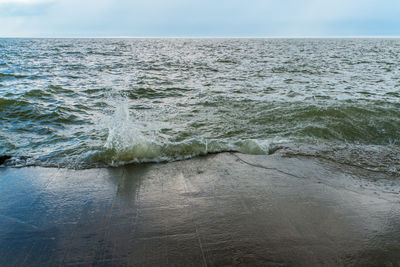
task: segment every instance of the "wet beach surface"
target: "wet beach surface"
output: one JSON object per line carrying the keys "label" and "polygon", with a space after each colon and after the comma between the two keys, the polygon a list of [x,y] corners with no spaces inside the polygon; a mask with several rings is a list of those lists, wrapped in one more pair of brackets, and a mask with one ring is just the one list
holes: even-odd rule
{"label": "wet beach surface", "polygon": [[235,265],[256,266],[400,266],[400,181],[396,175],[389,175],[320,159],[305,157],[258,156],[235,153],[222,153],[173,163],[128,165],[122,167],[79,170],[33,167],[0,169],[0,266],[92,265],[137,266],[227,266]]}

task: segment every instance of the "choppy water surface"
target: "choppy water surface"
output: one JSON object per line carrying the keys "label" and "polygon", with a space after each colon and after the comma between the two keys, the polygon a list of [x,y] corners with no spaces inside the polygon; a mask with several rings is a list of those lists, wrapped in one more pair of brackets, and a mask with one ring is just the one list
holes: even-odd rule
{"label": "choppy water surface", "polygon": [[258,154],[279,152],[288,155],[301,155],[321,157],[370,169],[398,174],[400,169],[400,39],[137,39],[0,39],[0,155],[14,155],[5,165],[34,165],[80,167],[118,165],[130,162],[177,160],[211,152],[230,151]]}

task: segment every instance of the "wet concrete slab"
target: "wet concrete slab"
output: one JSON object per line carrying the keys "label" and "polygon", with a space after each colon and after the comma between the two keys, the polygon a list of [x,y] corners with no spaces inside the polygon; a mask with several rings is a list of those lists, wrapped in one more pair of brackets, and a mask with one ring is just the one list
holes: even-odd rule
{"label": "wet concrete slab", "polygon": [[10,168],[0,169],[0,266],[106,265],[111,266],[355,266],[400,266],[400,177],[392,176],[312,158],[284,158],[277,156],[255,156],[232,153],[223,153],[174,163],[132,165],[118,168],[77,170],[31,167],[18,169]]}

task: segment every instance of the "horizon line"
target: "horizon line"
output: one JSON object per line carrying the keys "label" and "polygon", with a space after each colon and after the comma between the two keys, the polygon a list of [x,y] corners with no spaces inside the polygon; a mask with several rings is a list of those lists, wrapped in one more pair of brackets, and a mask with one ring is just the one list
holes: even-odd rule
{"label": "horizon line", "polygon": [[0,36],[0,39],[352,39],[378,39],[382,38],[391,39],[399,39],[400,35],[342,35],[344,36],[338,35],[329,35],[315,36],[311,35],[309,36],[305,35],[293,36],[278,35],[276,36],[61,36],[63,37],[48,36]]}

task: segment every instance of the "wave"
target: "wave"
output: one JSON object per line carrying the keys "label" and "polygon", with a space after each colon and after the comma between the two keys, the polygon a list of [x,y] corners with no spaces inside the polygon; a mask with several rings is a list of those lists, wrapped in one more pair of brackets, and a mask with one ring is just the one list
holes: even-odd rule
{"label": "wave", "polygon": [[1,73],[0,74],[0,79],[11,79],[9,78],[21,79],[25,78],[30,77],[29,75],[17,74]]}
{"label": "wave", "polygon": [[246,140],[223,140],[199,138],[194,137],[178,142],[171,141],[161,137],[157,129],[150,131],[142,125],[133,123],[130,116],[129,103],[125,100],[117,101],[116,108],[111,116],[107,116],[102,120],[100,120],[100,128],[108,128],[107,138],[102,150],[92,155],[88,160],[90,163],[102,163],[109,166],[117,166],[129,163],[156,162],[172,161],[186,159],[197,156],[212,153],[231,151],[254,154],[263,154],[268,153],[271,144],[277,140],[255,140],[250,139]]}
{"label": "wave", "polygon": [[144,141],[132,143],[129,147],[119,149],[115,147],[104,147],[104,149],[97,149],[75,155],[72,153],[67,157],[58,157],[55,155],[31,156],[33,157],[23,156],[7,157],[2,166],[20,167],[31,166],[56,167],[63,167],[75,169],[99,167],[116,167],[134,163],[154,163],[169,162],[188,159],[199,156],[225,152],[235,152],[259,155],[270,154],[274,152],[276,144],[269,140],[251,140],[225,141],[197,139],[193,138],[182,142],[173,142],[167,143]]}
{"label": "wave", "polygon": [[205,155],[226,152],[236,152],[245,154],[260,155],[264,155],[277,154],[283,157],[309,157],[326,160],[356,167],[371,171],[384,173],[395,176],[400,176],[400,147],[396,145],[382,146],[384,145],[366,145],[336,142],[300,143],[278,138],[266,140],[249,139],[245,140],[208,140],[192,138],[183,142],[167,143],[143,141],[134,144],[128,148],[119,150],[114,147],[98,153],[93,156],[86,162],[90,165],[105,166],[111,166],[115,167],[133,163],[155,163],[182,160]]}
{"label": "wave", "polygon": [[267,155],[274,154],[283,157],[308,157],[330,161],[355,167],[370,171],[387,174],[396,177],[400,176],[400,146],[361,145],[344,143],[320,143],[316,144],[289,142],[282,140],[245,140],[229,141],[197,139],[193,138],[182,142],[175,142],[165,143],[142,140],[120,150],[116,147],[106,147],[102,150],[95,150],[81,153],[79,157],[66,157],[58,158],[53,155],[31,157],[21,156],[12,157],[5,154],[1,167],[9,166],[14,167],[39,166],[48,167],[59,167],[77,169],[112,167],[116,167],[133,164],[169,162],[188,159],[205,155],[228,152],[258,155]]}
{"label": "wave", "polygon": [[[106,101],[115,108],[100,118],[94,130],[98,133],[105,132],[99,143],[91,143],[86,141],[84,136],[81,142],[74,141],[68,148],[62,144],[49,154],[36,155],[15,155],[5,160],[2,166],[22,167],[27,166],[63,167],[72,168],[113,167],[134,163],[165,162],[188,159],[193,157],[222,152],[234,152],[263,155],[277,153],[283,156],[309,157],[320,158],[366,169],[396,175],[400,174],[400,148],[395,142],[386,144],[357,144],[344,141],[330,140],[326,137],[302,139],[292,137],[276,136],[272,138],[249,138],[237,137],[213,139],[193,135],[179,141],[168,139],[156,128],[151,129],[153,123],[140,122],[131,116],[129,98],[117,99]],[[307,112],[296,112],[293,120],[324,117],[324,121],[332,123],[337,119],[342,119],[351,114],[367,112],[361,109],[331,108],[322,109],[307,109]],[[21,112],[31,112],[29,103],[16,100],[0,99],[0,107],[16,111],[13,106],[25,107]],[[302,131],[308,131],[304,136],[316,136],[324,133],[315,128],[305,127]],[[333,132],[344,131],[340,124],[334,126],[324,128]],[[362,130],[358,131],[350,129],[347,138],[362,134]],[[380,118],[390,115],[381,110]],[[48,121],[36,115],[35,120]],[[396,138],[398,133],[394,132],[392,137]],[[71,120],[63,121],[64,125]],[[59,119],[61,114],[54,117]],[[370,128],[369,134],[373,133]],[[369,114],[369,118],[374,117]]]}
{"label": "wave", "polygon": [[167,162],[187,159],[199,156],[224,152],[239,152],[249,154],[267,154],[272,152],[272,141],[266,140],[255,140],[233,141],[230,142],[226,141],[197,139],[193,138],[182,142],[172,142],[168,143],[154,142],[143,142],[134,144],[130,147],[122,150],[118,150],[113,148],[97,153],[89,159],[88,164],[98,164],[106,166],[119,166],[132,163],[151,163]]}
{"label": "wave", "polygon": [[107,134],[104,143],[100,146],[83,144],[82,148],[66,150],[54,151],[48,155],[30,156],[16,156],[6,160],[3,166],[12,166],[16,167],[29,166],[63,167],[72,168],[83,168],[117,166],[133,163],[158,162],[164,162],[180,160],[213,153],[226,152],[238,152],[250,154],[265,154],[270,153],[271,145],[285,141],[276,139],[259,140],[255,139],[233,140],[205,139],[206,138],[195,137],[181,141],[171,141],[165,138],[162,138],[157,130],[149,131],[146,126],[139,123],[134,123],[130,115],[128,99],[114,100],[115,109],[111,114],[99,119],[97,127],[99,131],[106,128]]}

